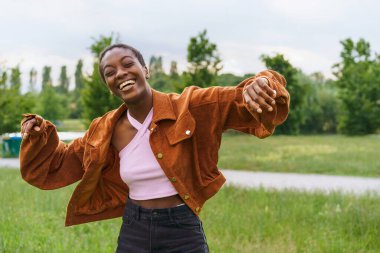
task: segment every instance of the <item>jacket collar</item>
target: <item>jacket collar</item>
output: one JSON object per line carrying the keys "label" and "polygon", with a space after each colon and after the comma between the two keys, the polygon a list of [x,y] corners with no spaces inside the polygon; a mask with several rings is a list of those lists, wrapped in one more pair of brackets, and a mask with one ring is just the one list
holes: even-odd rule
{"label": "jacket collar", "polygon": [[172,103],[169,94],[163,93],[152,89],[153,99],[153,117],[152,122],[156,123],[161,120],[168,119],[172,120],[176,120],[176,116],[174,112]]}
{"label": "jacket collar", "polygon": [[[92,146],[97,147],[101,145],[109,146],[112,136],[114,128],[118,120],[128,107],[124,103],[118,108],[109,112],[102,116],[95,127],[92,132],[89,136],[88,143]],[[153,103],[153,114],[152,123],[156,124],[158,122],[165,119],[174,120],[177,118],[174,112],[172,103],[169,94],[163,93],[152,89]]]}

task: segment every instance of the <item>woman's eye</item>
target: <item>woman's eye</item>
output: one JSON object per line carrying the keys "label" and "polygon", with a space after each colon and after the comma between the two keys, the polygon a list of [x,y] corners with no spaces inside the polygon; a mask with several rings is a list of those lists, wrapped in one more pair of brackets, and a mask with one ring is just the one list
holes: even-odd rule
{"label": "woman's eye", "polygon": [[125,63],[122,65],[126,68],[131,67],[133,64],[133,62],[129,62],[131,63]]}
{"label": "woman's eye", "polygon": [[109,77],[113,75],[114,72],[107,72],[106,71],[105,76]]}

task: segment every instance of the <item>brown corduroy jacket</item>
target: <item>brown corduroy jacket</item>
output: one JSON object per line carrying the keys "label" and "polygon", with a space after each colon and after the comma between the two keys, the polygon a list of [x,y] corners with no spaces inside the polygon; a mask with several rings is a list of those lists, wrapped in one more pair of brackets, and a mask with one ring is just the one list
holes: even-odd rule
{"label": "brown corduroy jacket", "polygon": [[[280,74],[268,70],[244,81],[235,87],[186,88],[182,94],[165,94],[153,90],[153,117],[150,127],[150,143],[152,150],[164,172],[186,204],[192,209],[195,214],[199,214],[203,204],[219,190],[226,180],[217,167],[218,155],[222,133],[227,129],[233,129],[263,138],[272,134],[276,126],[285,121],[289,110],[289,95],[285,88],[286,81]],[[66,226],[78,224],[121,216],[128,196],[128,187],[121,179],[119,173],[119,158],[118,153],[111,143],[114,126],[127,107],[123,105],[118,108],[93,121],[84,136],[68,144],[59,141],[55,126],[47,120],[42,120],[40,132],[31,131],[28,138],[22,141],[20,157],[21,174],[26,181],[40,189],[54,189],[66,186],[80,180],[69,202],[67,209]],[[243,99],[242,93],[244,86],[259,77],[266,77],[271,87],[277,91],[276,104],[272,112],[265,111],[261,114],[250,112]]]}

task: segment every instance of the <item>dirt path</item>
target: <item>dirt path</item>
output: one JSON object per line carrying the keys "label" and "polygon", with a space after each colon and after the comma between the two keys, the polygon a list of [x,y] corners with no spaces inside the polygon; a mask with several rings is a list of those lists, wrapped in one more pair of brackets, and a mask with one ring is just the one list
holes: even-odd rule
{"label": "dirt path", "polygon": [[[257,172],[239,171],[222,169],[222,171],[227,179],[227,184],[250,188],[256,188],[260,187],[278,189],[280,190],[285,189],[294,189],[302,191],[325,191],[323,192],[340,191],[345,193],[364,194],[368,191],[376,193],[380,195],[380,178],[366,178],[362,177],[340,176],[321,175],[313,174],[280,173]],[[0,168],[10,168],[19,169],[19,160],[16,158],[0,158]]]}

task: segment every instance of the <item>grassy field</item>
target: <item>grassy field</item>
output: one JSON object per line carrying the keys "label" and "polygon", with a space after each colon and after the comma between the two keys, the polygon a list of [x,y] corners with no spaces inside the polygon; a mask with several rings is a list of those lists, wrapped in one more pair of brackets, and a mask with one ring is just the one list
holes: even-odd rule
{"label": "grassy field", "polygon": [[[212,199],[206,204],[201,216],[211,252],[231,253],[235,252],[286,253],[306,252],[313,253],[338,252],[346,253],[355,252],[380,252],[380,198],[376,196],[355,197],[336,193],[329,196],[321,194],[310,194],[287,191],[282,192],[258,190],[246,190],[229,187],[225,187]],[[0,182],[0,252],[7,253],[21,252],[32,253],[57,253],[114,252],[115,247],[121,221],[117,219],[64,228],[65,207],[73,190],[73,186],[53,191],[41,191],[26,184],[20,177],[18,171],[1,169]]]}
{"label": "grassy field", "polygon": [[58,131],[65,131],[82,132],[86,130],[86,129],[83,123],[78,119],[65,119],[56,124]]}
{"label": "grassy field", "polygon": [[380,136],[376,135],[359,137],[348,137],[336,135],[324,136],[274,136],[264,139],[259,139],[248,135],[236,134],[224,134],[222,141],[219,164],[221,168],[256,171],[283,172],[312,173],[363,176],[380,176],[380,161],[379,157],[380,143]]}

